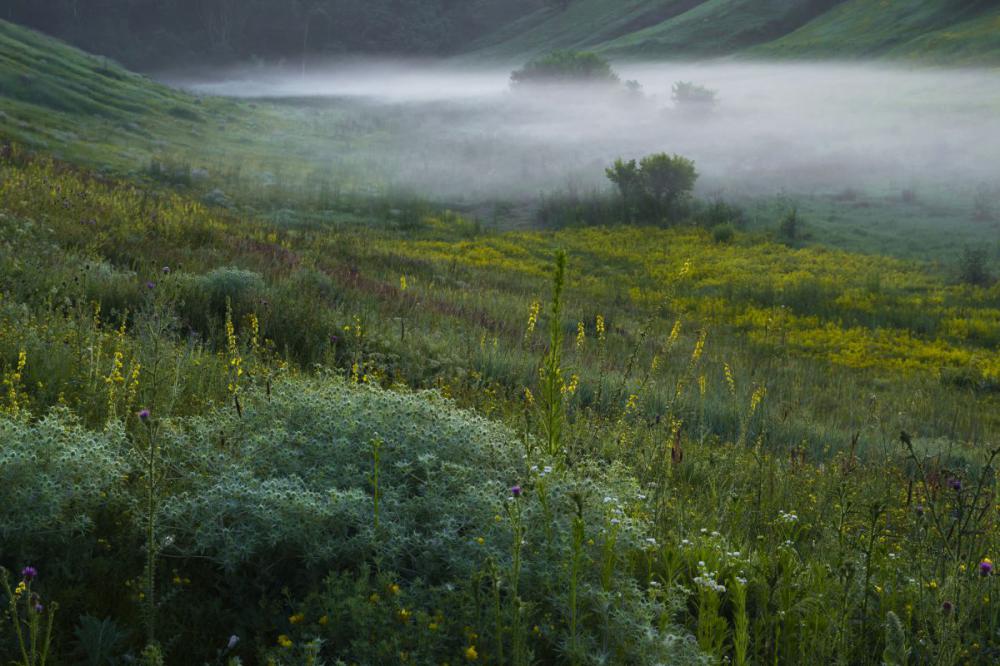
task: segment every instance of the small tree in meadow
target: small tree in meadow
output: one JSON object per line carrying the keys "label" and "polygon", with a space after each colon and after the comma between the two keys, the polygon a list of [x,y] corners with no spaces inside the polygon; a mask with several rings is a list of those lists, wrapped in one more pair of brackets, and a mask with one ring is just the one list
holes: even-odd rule
{"label": "small tree in meadow", "polygon": [[668,216],[676,212],[678,203],[691,194],[698,177],[693,161],[682,156],[660,153],[645,157],[640,161],[639,166],[645,193],[652,202],[655,214],[659,216]]}
{"label": "small tree in meadow", "polygon": [[659,153],[644,157],[639,161],[618,159],[606,172],[607,178],[618,187],[622,202],[624,221],[665,222],[676,218],[681,204],[691,193],[698,177],[694,162],[682,156]]}

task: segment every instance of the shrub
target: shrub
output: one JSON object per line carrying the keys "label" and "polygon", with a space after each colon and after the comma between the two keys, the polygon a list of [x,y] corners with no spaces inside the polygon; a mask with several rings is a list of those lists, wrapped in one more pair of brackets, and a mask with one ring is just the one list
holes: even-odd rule
{"label": "shrub", "polygon": [[121,479],[129,468],[124,456],[125,433],[117,427],[99,433],[88,431],[65,410],[57,410],[36,422],[0,418],[0,539],[5,557],[10,557],[13,551],[25,556],[37,552],[41,544],[64,543],[92,529],[96,515],[113,502]]}
{"label": "shrub", "polygon": [[985,287],[993,283],[993,277],[989,269],[988,252],[983,248],[965,247],[959,263],[959,278],[962,283],[973,286]]}
{"label": "shrub", "polygon": [[617,84],[620,80],[608,61],[595,53],[563,50],[552,52],[529,61],[524,67],[513,72],[511,76],[511,85],[538,84],[568,82]]}
{"label": "shrub", "polygon": [[191,328],[202,333],[221,330],[224,322],[227,304],[231,304],[234,320],[238,321],[259,309],[261,299],[265,292],[265,284],[261,275],[255,272],[232,267],[214,269],[203,275],[178,275],[177,280],[179,287],[179,311],[182,317]]}
{"label": "shrub", "polygon": [[[227,406],[200,416],[156,421],[157,441],[168,476],[158,488],[160,635],[183,631],[185,640],[165,648],[171,663],[203,663],[235,629],[260,639],[279,626],[296,646],[318,637],[327,640],[322,655],[366,664],[383,658],[385,645],[406,648],[418,663],[441,663],[469,645],[468,626],[484,637],[474,645],[485,659],[523,639],[537,657],[551,663],[571,641],[580,654],[599,654],[616,663],[648,664],[695,658],[694,649],[671,623],[673,595],[652,594],[625,567],[650,548],[637,484],[622,467],[587,467],[556,474],[540,463],[528,469],[518,435],[430,393],[390,392],[333,378],[281,381],[269,395],[246,393],[241,414]],[[142,479],[142,457],[122,428],[115,426],[100,434],[84,430],[63,410],[33,425],[0,420],[0,528],[6,557],[31,558],[54,584],[74,580],[75,592],[60,584],[62,594],[82,601],[68,604],[69,617],[127,604],[128,586],[107,587],[99,565],[90,562],[70,575],[57,573],[55,562],[66,563],[62,547],[51,553],[31,545],[35,534],[51,547],[60,539],[105,536],[134,556],[115,555],[120,580],[141,569],[144,484],[121,484],[126,475]],[[414,638],[409,612],[428,618],[444,608],[440,638],[430,643]],[[285,630],[288,607],[310,609],[309,633],[294,620]],[[495,603],[503,609],[501,647],[485,637],[495,625]],[[104,512],[115,514],[98,531],[95,527]],[[571,551],[580,554],[571,568],[566,557]],[[331,621],[316,625],[321,614]]]}
{"label": "shrub", "polygon": [[717,92],[692,82],[679,81],[672,86],[672,98],[676,107],[681,110],[703,112],[713,109],[717,103]]}
{"label": "shrub", "polygon": [[725,223],[712,227],[712,236],[715,243],[722,244],[731,242],[735,236],[735,229],[731,224]]}
{"label": "shrub", "polygon": [[596,190],[582,193],[575,190],[564,192],[558,192],[542,197],[536,213],[536,218],[541,226],[547,228],[561,228],[577,226],[590,226],[607,225],[616,219],[621,207],[610,192]]}
{"label": "shrub", "polygon": [[698,177],[694,162],[681,156],[659,153],[644,157],[638,163],[634,160],[625,161],[619,158],[612,166],[606,169],[606,176],[618,188],[623,207],[623,215],[626,221],[638,221],[650,223],[662,223],[677,219],[682,211],[682,204],[689,197]]}
{"label": "shrub", "polygon": [[695,215],[697,223],[703,227],[711,229],[721,225],[728,225],[741,229],[746,227],[747,220],[745,211],[740,207],[721,200],[715,200],[709,204],[699,206]]}

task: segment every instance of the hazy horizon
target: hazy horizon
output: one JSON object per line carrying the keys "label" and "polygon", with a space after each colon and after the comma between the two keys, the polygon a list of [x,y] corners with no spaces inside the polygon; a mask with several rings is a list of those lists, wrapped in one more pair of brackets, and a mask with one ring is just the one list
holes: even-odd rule
{"label": "hazy horizon", "polygon": [[[664,151],[694,158],[702,175],[699,192],[749,194],[822,191],[850,188],[906,189],[940,185],[995,186],[1000,152],[1000,117],[994,112],[1000,96],[1000,80],[983,69],[936,69],[850,63],[800,63],[726,62],[626,63],[615,66],[623,80],[636,80],[644,87],[641,97],[605,87],[561,86],[557,89],[511,90],[509,69],[459,65],[446,61],[350,60],[311,66],[304,76],[300,68],[253,67],[160,75],[162,81],[197,93],[282,102],[316,99],[329,108],[343,108],[350,117],[384,124],[362,159],[393,185],[413,188],[438,197],[522,197],[556,189],[603,186],[603,168],[614,159]],[[719,104],[711,113],[682,113],[673,108],[671,85],[684,79],[718,91]]]}

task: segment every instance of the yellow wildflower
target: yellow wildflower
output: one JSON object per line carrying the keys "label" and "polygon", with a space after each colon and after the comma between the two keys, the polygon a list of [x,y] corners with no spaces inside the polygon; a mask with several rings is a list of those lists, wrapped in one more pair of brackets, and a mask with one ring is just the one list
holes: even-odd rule
{"label": "yellow wildflower", "polygon": [[525,337],[529,337],[535,330],[540,310],[540,302],[536,300],[531,303],[529,310],[529,315]]}

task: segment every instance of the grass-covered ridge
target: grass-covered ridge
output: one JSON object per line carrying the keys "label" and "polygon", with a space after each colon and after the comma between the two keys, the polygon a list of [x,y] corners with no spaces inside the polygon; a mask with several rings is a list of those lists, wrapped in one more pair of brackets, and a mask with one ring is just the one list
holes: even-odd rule
{"label": "grass-covered ridge", "polygon": [[886,56],[899,59],[922,60],[930,56],[951,64],[998,64],[997,54],[1000,43],[1000,9],[986,2],[954,3],[917,1],[912,2],[873,3],[861,1],[844,2],[815,20],[776,40],[754,49],[751,53],[764,56],[862,58],[874,56]]}
{"label": "grass-covered ridge", "polygon": [[868,1],[858,0],[635,0],[625,3],[602,0],[481,0],[459,3],[432,1],[389,3],[381,0],[364,3],[353,0],[315,0],[290,6],[275,0],[234,3],[219,1],[133,11],[125,0],[109,0],[106,12],[87,12],[68,0],[55,0],[44,8],[22,0],[13,0],[5,18],[41,28],[92,51],[117,54],[130,65],[152,70],[206,62],[244,62],[256,59],[302,63],[345,54],[465,56],[515,62],[557,49],[597,50],[619,59],[671,60],[745,54],[760,57],[917,59],[929,63],[997,65],[996,4],[985,1],[919,0]]}
{"label": "grass-covered ridge", "polygon": [[956,3],[945,0],[876,3],[863,1],[807,0],[764,2],[741,0],[648,0],[620,5],[594,0],[579,0],[559,9],[543,8],[484,37],[475,46],[480,56],[510,58],[557,49],[591,49],[615,58],[640,60],[681,59],[741,54],[757,57],[835,58],[846,59],[866,57],[901,58],[958,64],[997,64],[999,52],[995,38],[997,10],[988,3]]}
{"label": "grass-covered ridge", "polygon": [[363,126],[336,109],[234,101],[217,97],[194,96],[162,85],[102,57],[93,56],[39,33],[0,19],[0,136],[102,172],[184,187],[202,196],[220,188],[223,194],[242,189],[243,203],[265,199],[275,190],[290,196],[319,171],[347,192],[379,182],[380,173],[355,158],[347,166],[339,156],[348,145],[354,151],[383,129],[376,125]]}

